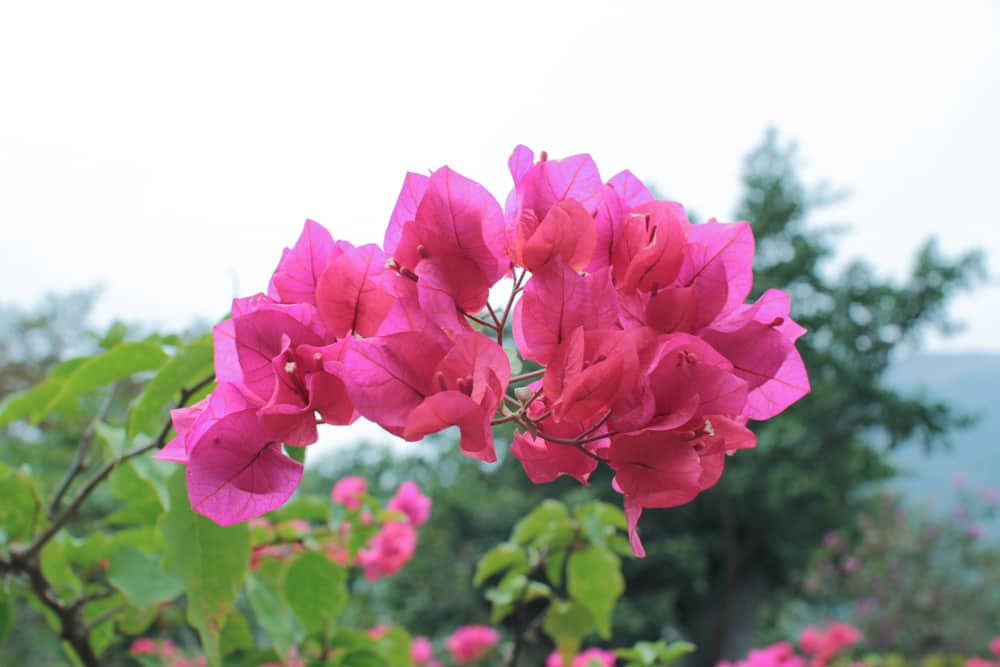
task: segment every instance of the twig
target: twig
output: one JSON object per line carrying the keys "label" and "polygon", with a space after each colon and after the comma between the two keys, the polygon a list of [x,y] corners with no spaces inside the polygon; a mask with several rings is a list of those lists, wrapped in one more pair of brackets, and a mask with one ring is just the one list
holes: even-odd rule
{"label": "twig", "polygon": [[[116,458],[106,463],[96,472],[78,492],[69,505],[56,517],[52,521],[48,528],[38,535],[20,554],[27,557],[38,553],[47,541],[53,537],[75,514],[83,503],[102,481],[108,477],[115,468],[131,459],[156,449],[161,449],[166,443],[171,427],[171,422],[169,417],[164,427],[160,432],[156,440],[146,445],[129,450]],[[192,396],[205,386],[214,380],[214,374],[190,388],[182,390],[177,407],[183,407]]]}
{"label": "twig", "polygon": [[90,632],[105,622],[111,619],[126,607],[123,605],[116,605],[108,609],[95,616],[86,626],[86,632]]}
{"label": "twig", "polygon": [[512,376],[508,383],[512,384],[540,377],[545,374],[546,369],[544,368],[533,371]]}
{"label": "twig", "polygon": [[467,318],[487,328],[496,331],[496,325],[490,323],[482,319],[470,314],[466,313],[462,310],[462,314]]}
{"label": "twig", "polygon": [[103,402],[94,418],[89,424],[80,439],[72,466],[56,488],[53,499],[49,507],[49,517],[55,514],[65,494],[76,477],[84,469],[87,455],[96,433],[98,423],[105,419],[112,405],[115,393],[116,385],[112,384]]}

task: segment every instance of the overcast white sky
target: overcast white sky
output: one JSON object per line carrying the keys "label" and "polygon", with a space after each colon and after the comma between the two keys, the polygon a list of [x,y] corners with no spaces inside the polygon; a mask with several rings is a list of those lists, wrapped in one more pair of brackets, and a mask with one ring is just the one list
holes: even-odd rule
{"label": "overcast white sky", "polygon": [[[828,178],[854,195],[824,218],[853,224],[841,256],[865,255],[887,274],[902,275],[920,241],[935,233],[950,253],[981,245],[990,255],[990,271],[1000,276],[1000,5],[994,2],[753,2],[547,3],[504,1],[491,3],[272,3],[3,3],[0,16],[0,301],[30,304],[44,292],[101,283],[107,288],[98,314],[177,327],[226,312],[236,284],[241,295],[262,290],[283,246],[293,243],[306,216],[353,242],[380,241],[404,173],[448,165],[486,184],[502,202],[509,186],[506,157],[518,142],[556,155],[590,151],[607,177],[626,167],[703,215],[730,218],[742,157],[770,123],[799,140],[810,178]],[[995,280],[952,309],[970,328],[946,348],[1000,350],[1000,287]]]}

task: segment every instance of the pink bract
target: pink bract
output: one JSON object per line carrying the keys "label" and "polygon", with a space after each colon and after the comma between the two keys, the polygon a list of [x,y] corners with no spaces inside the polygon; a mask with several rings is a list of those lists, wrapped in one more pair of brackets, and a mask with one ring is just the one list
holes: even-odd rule
{"label": "pink bract", "polygon": [[[546,483],[566,474],[586,485],[601,462],[614,470],[613,488],[623,495],[631,545],[641,555],[638,521],[644,509],[685,504],[719,481],[727,455],[756,444],[748,421],[769,419],[809,393],[809,379],[794,342],[806,331],[791,318],[788,294],[770,289],[751,304],[755,242],[748,222],[691,224],[681,203],[657,199],[633,173],[624,170],[604,183],[593,159],[585,153],[555,160],[519,145],[507,161],[514,185],[503,206],[482,185],[444,166],[426,175],[407,173],[385,232],[383,248],[338,241],[320,224],[307,220],[295,245],[283,252],[265,293],[233,300],[232,317],[214,327],[217,388],[204,402],[171,413],[178,434],[158,456],[188,465],[189,494],[194,508],[220,522],[240,521],[277,506],[293,492],[302,470],[281,448],[315,443],[318,423],[349,424],[361,415],[410,442],[457,425],[460,449],[473,459],[494,462],[493,423],[514,422],[516,429],[510,450],[533,482]],[[398,568],[416,538],[408,532],[427,519],[428,502],[415,486],[403,485],[390,505],[409,519],[388,524],[358,557],[373,578]],[[504,338],[507,324],[520,357],[541,367],[513,379]],[[510,297],[490,302],[491,292],[503,278],[510,278]],[[347,492],[339,501],[353,506],[357,499]]]}
{"label": "pink bract", "polygon": [[499,633],[491,627],[479,625],[460,626],[453,634],[446,639],[445,645],[450,653],[455,664],[465,664],[478,660],[491,648],[499,642]]}

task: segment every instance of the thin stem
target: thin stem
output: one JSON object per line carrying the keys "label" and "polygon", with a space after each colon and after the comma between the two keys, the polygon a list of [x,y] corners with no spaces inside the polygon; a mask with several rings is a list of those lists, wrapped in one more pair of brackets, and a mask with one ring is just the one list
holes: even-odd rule
{"label": "thin stem", "polygon": [[64,496],[72,483],[79,473],[83,471],[88,453],[96,433],[98,423],[105,419],[111,407],[114,397],[116,385],[112,384],[94,419],[90,422],[80,439],[72,466],[56,488],[53,499],[49,507],[49,516],[55,514]]}
{"label": "thin stem", "polygon": [[517,294],[521,291],[521,286],[527,271],[525,268],[519,275],[515,268],[513,272],[514,283],[501,319],[496,328],[497,336],[497,341],[499,345],[503,346],[503,340],[505,327],[515,299]]}
{"label": "thin stem", "polygon": [[102,667],[91,642],[88,631],[83,622],[82,609],[73,605],[66,605],[57,597],[50,583],[42,571],[39,560],[36,554],[24,556],[12,552],[10,561],[0,561],[0,574],[5,574],[9,571],[24,574],[37,598],[58,618],[60,625],[60,637],[70,645],[84,667]]}
{"label": "thin stem", "polygon": [[491,305],[487,302],[486,306],[488,310],[496,328],[500,328],[500,321]]}
{"label": "thin stem", "polygon": [[602,419],[593,426],[588,429],[581,434],[582,438],[588,436],[595,432],[608,421],[612,413],[610,410],[609,410]]}
{"label": "thin stem", "polygon": [[545,373],[546,369],[544,368],[533,371],[513,376],[509,379],[509,384],[512,384],[541,377]]}
{"label": "thin stem", "polygon": [[[160,432],[157,439],[146,445],[129,450],[118,457],[104,464],[87,482],[78,492],[69,505],[56,517],[52,521],[48,528],[38,535],[21,553],[26,558],[39,552],[46,542],[54,536],[76,513],[82,504],[97,487],[103,481],[111,474],[115,468],[131,459],[156,449],[162,449],[166,444],[171,428],[171,421],[169,417],[164,427]],[[214,373],[190,388],[183,389],[177,407],[184,407],[189,399],[202,388],[214,380]]]}
{"label": "thin stem", "polygon": [[516,421],[518,417],[517,413],[513,413],[502,417],[494,418],[491,422],[491,426],[495,426],[504,424],[512,421]]}
{"label": "thin stem", "polygon": [[462,314],[467,318],[491,330],[496,330],[496,325],[488,322],[482,319],[470,314],[466,313],[462,310]]}
{"label": "thin stem", "polygon": [[126,607],[123,605],[115,605],[94,617],[86,626],[86,631],[89,633],[105,622],[111,619]]}

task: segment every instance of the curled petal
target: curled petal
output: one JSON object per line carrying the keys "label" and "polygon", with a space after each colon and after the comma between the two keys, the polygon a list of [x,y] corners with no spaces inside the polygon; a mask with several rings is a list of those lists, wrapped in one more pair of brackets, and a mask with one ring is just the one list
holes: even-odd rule
{"label": "curled petal", "polygon": [[462,452],[473,458],[487,462],[496,462],[496,457],[493,444],[492,429],[490,423],[492,413],[485,413],[482,407],[461,391],[448,390],[429,396],[411,412],[403,436],[406,440],[417,441],[428,435],[454,425],[459,427],[461,435],[459,444]]}

